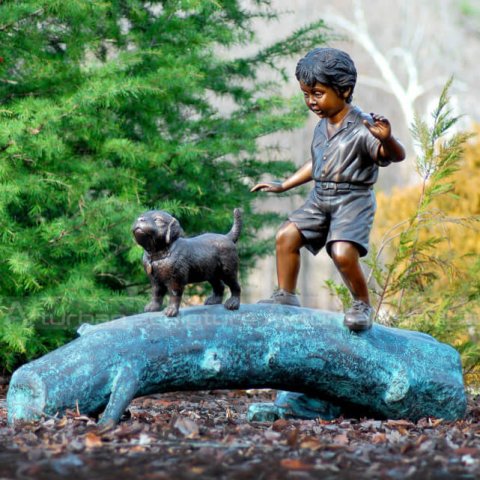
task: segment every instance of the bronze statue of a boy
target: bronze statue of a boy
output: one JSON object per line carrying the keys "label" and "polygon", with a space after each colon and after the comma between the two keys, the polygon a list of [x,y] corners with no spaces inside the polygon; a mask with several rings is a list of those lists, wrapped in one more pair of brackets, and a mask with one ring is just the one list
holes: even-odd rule
{"label": "bronze statue of a boy", "polygon": [[367,330],[372,326],[373,310],[370,305],[367,283],[358,259],[367,254],[369,237],[376,206],[373,186],[378,176],[378,167],[405,159],[405,150],[399,141],[392,135],[390,123],[385,117],[375,114],[367,115],[356,106],[351,105],[357,74],[354,63],[347,53],[333,48],[315,48],[298,62],[295,73],[308,108],[321,118],[315,129],[311,150],[313,158],[285,181],[259,183],[252,188],[251,192],[262,191],[280,193],[314,180],[315,185],[304,205],[290,214],[276,235],[276,253],[278,289],[266,303],[275,303],[300,306],[295,292],[300,265],[300,248],[305,247],[315,255],[325,246],[353,297],[353,305],[345,314],[344,324],[353,331]]}

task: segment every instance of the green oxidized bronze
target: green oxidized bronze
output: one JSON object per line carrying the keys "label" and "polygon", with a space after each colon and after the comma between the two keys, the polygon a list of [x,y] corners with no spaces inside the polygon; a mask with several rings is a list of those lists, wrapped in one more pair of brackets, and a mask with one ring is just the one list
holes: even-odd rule
{"label": "green oxidized bronze", "polygon": [[[297,307],[260,305],[242,305],[238,311],[229,311],[220,305],[185,308],[181,310],[178,317],[169,318],[160,313],[146,313],[116,320],[95,326],[85,325],[79,329],[80,338],[18,369],[13,375],[7,398],[9,422],[40,419],[43,415],[61,414],[67,409],[78,407],[85,414],[103,413],[100,423],[117,423],[133,398],[147,394],[185,390],[255,388],[269,387],[303,393],[315,398],[312,404],[320,417],[324,402],[326,417],[339,414],[385,418],[409,418],[415,420],[428,415],[451,420],[464,417],[466,401],[459,355],[452,347],[441,343],[426,334],[374,325],[372,329],[361,333],[351,333],[343,324],[343,315]],[[283,405],[281,413],[288,413],[288,406]]]}

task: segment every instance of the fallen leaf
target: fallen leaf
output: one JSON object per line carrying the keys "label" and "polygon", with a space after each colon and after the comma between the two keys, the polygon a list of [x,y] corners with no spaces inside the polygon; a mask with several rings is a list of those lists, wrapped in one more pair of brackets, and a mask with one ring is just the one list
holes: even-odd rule
{"label": "fallen leaf", "polygon": [[416,425],[415,424],[409,421],[400,419],[401,420],[389,420],[384,423],[385,426],[396,428],[399,427],[413,427]]}
{"label": "fallen leaf", "polygon": [[349,441],[349,440],[346,434],[340,434],[333,437],[333,443],[340,445],[348,445]]}
{"label": "fallen leaf", "polygon": [[422,444],[418,447],[418,451],[422,453],[428,453],[434,451],[436,447],[436,442],[433,441],[429,439],[421,443]]}
{"label": "fallen leaf", "polygon": [[167,400],[157,399],[152,400],[152,406],[165,408],[175,404],[177,402]]}
{"label": "fallen leaf", "polygon": [[55,426],[55,422],[56,420],[55,418],[51,418],[44,422],[43,423],[43,427],[47,428],[51,428]]}
{"label": "fallen leaf", "polygon": [[385,443],[387,440],[386,434],[382,433],[375,433],[372,437],[371,441],[373,442],[371,443],[378,444]]}
{"label": "fallen leaf", "polygon": [[373,432],[377,431],[378,429],[382,427],[383,422],[382,421],[374,420],[365,420],[360,423],[360,428],[364,430],[369,430]]}
{"label": "fallen leaf", "polygon": [[443,423],[444,419],[440,418],[442,419],[429,419],[431,426],[435,428],[436,427]]}
{"label": "fallen leaf", "polygon": [[78,416],[74,416],[74,418],[76,421],[89,422],[92,420],[88,417],[84,415],[80,415]]}
{"label": "fallen leaf", "polygon": [[272,441],[278,440],[281,436],[281,433],[274,431],[270,429],[266,429],[268,430],[265,430],[264,435],[267,440]]}
{"label": "fallen leaf", "polygon": [[131,447],[129,451],[132,452],[144,452],[146,451],[146,447],[138,445]]}
{"label": "fallen leaf", "polygon": [[205,471],[205,467],[195,466],[194,466],[190,468],[190,472],[196,475],[202,475]]}
{"label": "fallen leaf", "polygon": [[428,436],[423,434],[419,436],[415,442],[415,445],[418,446],[427,440],[428,440]]}
{"label": "fallen leaf", "polygon": [[417,427],[422,428],[430,427],[429,420],[430,419],[424,418],[423,417],[417,421]]}
{"label": "fallen leaf", "polygon": [[454,452],[455,454],[460,455],[468,455],[479,456],[480,454],[480,449],[476,448],[460,447],[462,448],[455,449]]}
{"label": "fallen leaf", "polygon": [[193,438],[199,436],[199,428],[196,422],[186,417],[179,416],[176,420],[174,424],[174,428],[175,428],[183,435],[188,438]]}
{"label": "fallen leaf", "polygon": [[318,425],[329,425],[333,422],[330,420],[325,420],[321,418],[318,418],[315,420]]}
{"label": "fallen leaf", "polygon": [[324,444],[320,442],[318,438],[314,437],[305,437],[300,443],[300,448],[305,449],[309,449],[315,451],[321,449],[324,445]]}
{"label": "fallen leaf", "polygon": [[64,416],[57,422],[56,427],[60,429],[61,428],[65,427],[67,424],[68,420],[66,416]]}
{"label": "fallen leaf", "polygon": [[141,433],[138,440],[138,444],[142,446],[148,445],[152,443],[153,439],[148,435],[144,433]]}
{"label": "fallen leaf", "polygon": [[299,431],[296,427],[295,429],[288,432],[287,437],[287,445],[293,448],[294,447],[296,447],[298,441]]}
{"label": "fallen leaf", "polygon": [[413,443],[409,442],[404,444],[403,444],[400,449],[401,454],[403,455],[412,450],[416,447],[415,446]]}
{"label": "fallen leaf", "polygon": [[90,432],[85,435],[85,446],[90,449],[90,448],[94,448],[102,446],[102,443],[101,438],[94,433]]}
{"label": "fallen leaf", "polygon": [[[145,398],[141,403],[141,408],[154,408],[160,406],[162,402],[163,401],[152,398]],[[165,403],[169,404],[172,402],[167,402]]]}
{"label": "fallen leaf", "polygon": [[280,431],[289,426],[290,424],[290,422],[288,420],[284,419],[277,419],[272,425],[272,430],[276,431]]}
{"label": "fallen leaf", "polygon": [[308,470],[313,468],[312,464],[305,463],[298,459],[282,459],[280,463],[282,467],[291,470]]}
{"label": "fallen leaf", "polygon": [[137,423],[130,425],[124,424],[120,425],[114,432],[116,437],[121,439],[124,438],[129,438],[135,436],[140,433],[142,432],[144,427],[139,423]]}
{"label": "fallen leaf", "polygon": [[387,434],[387,438],[389,442],[394,444],[399,443],[405,438],[396,430],[394,430]]}

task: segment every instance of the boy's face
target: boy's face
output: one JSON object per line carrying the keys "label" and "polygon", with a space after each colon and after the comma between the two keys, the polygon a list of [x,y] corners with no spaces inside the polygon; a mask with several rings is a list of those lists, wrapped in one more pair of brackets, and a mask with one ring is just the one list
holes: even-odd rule
{"label": "boy's face", "polygon": [[317,82],[312,88],[301,81],[300,82],[300,87],[304,95],[305,102],[308,108],[318,116],[321,118],[328,118],[331,123],[336,123],[342,120],[345,115],[349,110],[349,104],[345,101],[350,92],[346,91],[342,97],[332,88],[326,85]]}

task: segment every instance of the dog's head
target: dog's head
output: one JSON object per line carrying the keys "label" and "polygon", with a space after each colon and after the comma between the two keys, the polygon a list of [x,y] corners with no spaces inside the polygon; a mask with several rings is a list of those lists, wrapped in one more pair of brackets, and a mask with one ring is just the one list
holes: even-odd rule
{"label": "dog's head", "polygon": [[177,219],[165,212],[157,210],[152,210],[144,213],[135,221],[132,227],[132,231],[137,243],[150,253],[166,250],[175,240],[184,235],[183,231]]}

